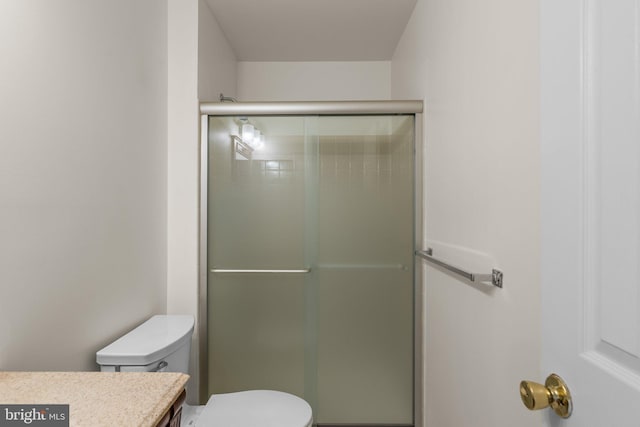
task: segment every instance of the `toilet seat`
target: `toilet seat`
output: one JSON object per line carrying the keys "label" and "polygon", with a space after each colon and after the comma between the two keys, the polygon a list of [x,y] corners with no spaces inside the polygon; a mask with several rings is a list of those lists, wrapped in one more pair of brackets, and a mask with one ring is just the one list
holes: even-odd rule
{"label": "toilet seat", "polygon": [[283,392],[264,390],[253,390],[232,393],[212,395],[200,415],[196,423],[196,427],[312,427],[312,410],[308,403],[299,397]]}

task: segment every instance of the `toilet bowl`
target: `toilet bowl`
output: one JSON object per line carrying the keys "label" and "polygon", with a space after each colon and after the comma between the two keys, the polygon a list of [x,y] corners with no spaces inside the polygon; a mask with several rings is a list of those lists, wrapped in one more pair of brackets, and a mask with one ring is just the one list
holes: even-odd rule
{"label": "toilet bowl", "polygon": [[[151,318],[133,330],[97,352],[96,359],[102,371],[113,372],[188,372],[191,338],[194,326],[193,316],[183,315],[159,315]],[[211,395],[206,405],[200,406],[184,405],[181,426],[187,427],[312,427],[312,411],[308,403],[297,396],[279,391],[265,390],[251,390],[238,392]]]}

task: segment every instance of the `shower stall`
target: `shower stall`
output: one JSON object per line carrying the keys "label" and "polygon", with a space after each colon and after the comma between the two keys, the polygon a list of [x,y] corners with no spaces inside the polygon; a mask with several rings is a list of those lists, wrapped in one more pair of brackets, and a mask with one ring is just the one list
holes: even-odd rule
{"label": "shower stall", "polygon": [[247,103],[202,103],[201,186],[200,364],[201,399],[213,394],[253,389],[281,390],[300,396],[312,405],[315,425],[421,426],[422,362],[422,288],[414,257],[421,233],[421,152],[419,144],[421,101],[390,101],[386,102]]}

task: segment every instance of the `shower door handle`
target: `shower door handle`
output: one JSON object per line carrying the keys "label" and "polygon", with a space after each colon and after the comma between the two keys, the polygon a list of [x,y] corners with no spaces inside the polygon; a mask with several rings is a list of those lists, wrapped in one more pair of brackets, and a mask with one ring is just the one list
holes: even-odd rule
{"label": "shower door handle", "polygon": [[213,273],[259,273],[280,274],[306,274],[310,272],[312,268],[300,269],[225,269],[215,268],[210,270]]}

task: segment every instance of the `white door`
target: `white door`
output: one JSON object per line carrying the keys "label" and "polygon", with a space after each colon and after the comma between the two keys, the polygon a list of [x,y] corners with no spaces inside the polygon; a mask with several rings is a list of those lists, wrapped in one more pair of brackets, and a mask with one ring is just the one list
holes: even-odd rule
{"label": "white door", "polygon": [[565,422],[546,408],[545,421],[550,426],[589,427],[613,427],[640,426],[640,53],[640,0],[541,0],[541,62],[542,252],[543,351],[541,383],[547,374],[555,372],[565,380],[573,397],[573,413]]}

